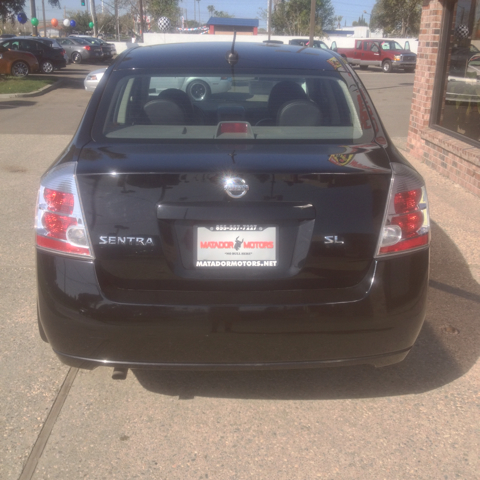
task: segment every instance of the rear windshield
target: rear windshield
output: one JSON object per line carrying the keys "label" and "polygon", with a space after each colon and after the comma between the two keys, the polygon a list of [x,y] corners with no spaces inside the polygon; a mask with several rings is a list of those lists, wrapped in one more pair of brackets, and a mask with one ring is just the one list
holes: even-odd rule
{"label": "rear windshield", "polygon": [[257,142],[274,140],[278,142],[301,141],[345,141],[349,143],[364,143],[373,139],[373,129],[356,84],[349,73],[334,71],[317,72],[313,75],[287,74],[264,74],[260,75],[223,73],[193,73],[188,76],[150,72],[117,71],[111,74],[104,93],[94,129],[94,139],[122,142],[138,139],[158,141],[224,141]]}

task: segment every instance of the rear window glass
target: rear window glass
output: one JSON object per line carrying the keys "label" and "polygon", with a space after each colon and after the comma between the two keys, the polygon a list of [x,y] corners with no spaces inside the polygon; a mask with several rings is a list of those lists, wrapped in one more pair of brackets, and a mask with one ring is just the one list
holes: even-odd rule
{"label": "rear window glass", "polygon": [[94,137],[99,140],[103,137],[109,141],[125,141],[138,139],[164,141],[234,141],[256,142],[276,140],[281,142],[310,140],[314,141],[345,140],[351,143],[363,143],[372,139],[373,129],[356,85],[348,73],[327,71],[320,74],[307,76],[278,74],[250,75],[237,74],[233,77],[231,72],[185,76],[154,73],[113,72],[106,88],[94,129]]}

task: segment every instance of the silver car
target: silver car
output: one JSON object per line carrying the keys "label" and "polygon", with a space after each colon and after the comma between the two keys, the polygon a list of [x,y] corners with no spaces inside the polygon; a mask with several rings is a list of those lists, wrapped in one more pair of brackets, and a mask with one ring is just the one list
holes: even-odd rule
{"label": "silver car", "polygon": [[[167,89],[174,88],[185,91],[193,101],[206,101],[211,95],[225,93],[231,89],[232,83],[231,77],[159,77],[154,78],[149,86],[149,96],[156,96],[162,91]],[[85,90],[90,91],[94,91],[106,70],[106,67],[90,72],[87,76],[84,81]]]}
{"label": "silver car", "polygon": [[86,61],[95,62],[102,60],[103,55],[101,46],[93,45],[83,39],[77,38],[58,38],[57,41],[63,48],[66,51],[69,58],[73,63],[81,63]]}
{"label": "silver car", "polygon": [[107,67],[104,67],[93,71],[88,74],[84,81],[84,86],[86,91],[88,91],[93,92],[101,79],[103,76],[105,72]]}

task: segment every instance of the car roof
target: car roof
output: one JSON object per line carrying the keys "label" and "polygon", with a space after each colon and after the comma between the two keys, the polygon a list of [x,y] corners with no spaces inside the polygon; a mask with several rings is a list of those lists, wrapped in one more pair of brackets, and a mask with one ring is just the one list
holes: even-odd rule
{"label": "car roof", "polygon": [[[137,47],[127,50],[127,54],[121,56],[115,65],[114,70],[120,70],[138,68],[165,68],[216,69],[224,69],[227,65],[226,54],[230,52],[233,43],[227,42],[195,43],[190,43],[167,44]],[[297,46],[248,42],[235,42],[235,51],[238,55],[238,61],[234,68],[239,69],[302,69],[309,70],[314,69],[335,70],[335,66],[327,61],[333,57],[340,60],[340,57],[333,52],[321,49],[306,49],[298,50]]]}

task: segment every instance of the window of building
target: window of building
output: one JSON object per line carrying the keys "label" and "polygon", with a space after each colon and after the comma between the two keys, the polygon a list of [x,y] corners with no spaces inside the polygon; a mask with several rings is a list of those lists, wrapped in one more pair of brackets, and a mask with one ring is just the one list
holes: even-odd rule
{"label": "window of building", "polygon": [[440,98],[440,104],[437,112],[435,124],[450,131],[456,137],[461,138],[469,143],[477,144],[480,140],[480,0],[458,0],[451,14],[451,28],[446,50],[446,71],[439,94]]}

